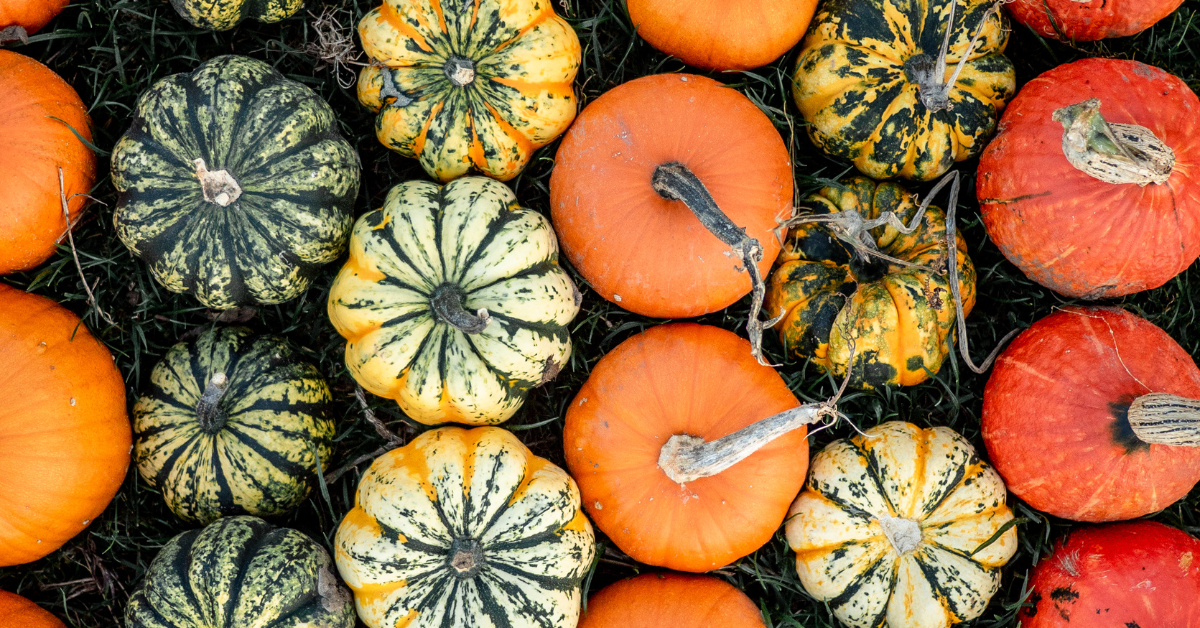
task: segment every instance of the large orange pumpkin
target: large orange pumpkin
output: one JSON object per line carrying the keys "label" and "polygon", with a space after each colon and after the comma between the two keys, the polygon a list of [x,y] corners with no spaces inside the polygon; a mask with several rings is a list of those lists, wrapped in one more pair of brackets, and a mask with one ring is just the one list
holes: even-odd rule
{"label": "large orange pumpkin", "polygon": [[90,122],[86,108],[75,91],[49,68],[30,58],[10,51],[0,50],[0,191],[0,275],[28,269],[46,260],[55,250],[57,240],[64,235],[67,225],[61,206],[59,168],[63,171],[65,191],[73,221],[85,204],[87,198],[75,195],[89,193],[95,178],[95,157],[91,150],[74,135],[72,128],[91,142]]}
{"label": "large orange pumpkin", "polygon": [[125,386],[108,350],[90,334],[78,317],[52,301],[0,284],[0,397],[5,401],[0,407],[0,567],[32,562],[54,551],[85,528],[107,506],[124,480],[130,459],[131,429],[126,415]]}
{"label": "large orange pumpkin", "polygon": [[603,589],[591,597],[579,624],[579,628],[763,628],[764,624],[760,611],[749,597],[733,586],[721,580],[709,577],[666,573],[651,573],[617,582]]}
{"label": "large orange pumpkin", "polygon": [[12,29],[10,37],[19,38],[18,34],[14,31],[18,28],[22,29],[25,35],[30,35],[38,31],[57,15],[68,5],[70,0],[3,0],[0,4],[0,35],[7,29]]}
{"label": "large orange pumpkin", "polygon": [[0,591],[0,617],[3,621],[4,628],[65,628],[64,624],[51,614],[29,600],[16,594]]}
{"label": "large orange pumpkin", "polygon": [[568,468],[580,487],[584,510],[618,547],[640,562],[682,571],[701,572],[719,568],[752,552],[768,541],[783,521],[791,502],[803,485],[809,457],[805,428],[789,431],[729,467],[707,476],[687,477],[664,464],[677,444],[710,443],[800,405],[783,380],[772,368],[758,364],[749,354],[748,341],[720,328],[686,323],[675,323],[652,328],[623,342],[598,362],[566,413],[564,445]]}
{"label": "large orange pumpkin", "polygon": [[1014,18],[1044,37],[1077,41],[1093,41],[1106,38],[1130,36],[1146,30],[1178,8],[1184,0],[1016,0],[1007,6]]}
{"label": "large orange pumpkin", "polygon": [[1154,324],[1118,308],[1068,308],[1046,317],[1018,336],[997,360],[985,390],[982,419],[982,433],[991,459],[1012,492],[1038,510],[1069,519],[1084,521],[1109,521],[1135,518],[1163,509],[1186,495],[1200,479],[1200,371],[1186,351]]}
{"label": "large orange pumpkin", "polygon": [[626,309],[647,316],[670,318],[691,317],[723,309],[751,291],[751,276],[742,270],[743,259],[731,252],[731,243],[744,235],[761,245],[760,273],[767,273],[780,250],[780,239],[773,231],[792,211],[793,179],[787,150],[772,123],[746,96],[711,79],[687,74],[647,76],[615,87],[588,106],[578,117],[560,145],[550,183],[552,218],[566,257],[600,295]]}
{"label": "large orange pumpkin", "polygon": [[752,69],[770,63],[791,49],[804,35],[816,9],[817,0],[628,0],[626,4],[631,20],[640,36],[656,48],[696,67],[720,71]]}

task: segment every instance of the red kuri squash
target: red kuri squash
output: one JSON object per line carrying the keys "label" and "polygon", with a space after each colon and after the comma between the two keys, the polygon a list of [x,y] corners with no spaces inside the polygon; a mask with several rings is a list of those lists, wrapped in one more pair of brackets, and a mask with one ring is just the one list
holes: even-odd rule
{"label": "red kuri squash", "polygon": [[1018,336],[997,361],[984,392],[982,432],[991,459],[1012,492],[1037,509],[1064,518],[1083,521],[1107,521],[1131,519],[1161,510],[1186,495],[1200,479],[1200,371],[1186,351],[1154,324],[1118,308],[1071,308],[1049,315]]}
{"label": "red kuri squash", "polygon": [[668,573],[646,574],[617,582],[603,589],[591,597],[579,624],[579,628],[763,628],[764,624],[759,610],[751,599],[735,587],[721,580],[709,577]]}
{"label": "red kuri squash", "polygon": [[4,628],[65,628],[64,624],[54,616],[26,598],[4,591],[0,591],[0,617],[3,621]]}
{"label": "red kuri squash", "polygon": [[1200,101],[1182,80],[1154,67],[1132,61],[1105,59],[1085,59],[1048,71],[1026,85],[1005,111],[998,134],[982,155],[976,187],[988,233],[1005,256],[1033,280],[1064,295],[1091,299],[1124,295],[1160,286],[1189,266],[1200,254],[1200,176],[1193,168],[1200,156]]}
{"label": "red kuri squash", "polygon": [[1113,37],[1131,36],[1146,30],[1178,8],[1184,0],[1016,0],[1007,6],[1014,18],[1043,37],[1079,41],[1093,41]]}
{"label": "red kuri squash", "polygon": [[70,0],[3,0],[0,4],[0,44],[6,39],[17,40],[25,36],[34,34],[42,28],[68,5]]}

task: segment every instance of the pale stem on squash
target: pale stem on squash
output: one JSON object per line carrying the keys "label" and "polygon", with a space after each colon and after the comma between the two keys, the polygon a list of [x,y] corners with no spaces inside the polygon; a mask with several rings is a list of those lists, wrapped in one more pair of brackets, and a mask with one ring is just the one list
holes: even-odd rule
{"label": "pale stem on squash", "polygon": [[940,49],[938,57],[934,59],[923,53],[911,57],[905,63],[905,69],[911,80],[918,84],[918,94],[925,107],[933,112],[954,109],[949,95],[957,81],[963,68],[976,48],[984,27],[993,14],[999,15],[1001,6],[1013,0],[998,0],[985,13],[969,43],[968,47],[956,66],[952,75],[947,79],[947,57],[951,38],[954,31],[955,11],[958,0],[951,0],[946,33]]}
{"label": "pale stem on squash", "polygon": [[196,175],[200,182],[205,201],[216,204],[222,207],[226,207],[233,203],[241,196],[242,190],[232,175],[227,170],[209,171],[203,159],[197,159],[193,162],[196,168]]}
{"label": "pale stem on squash", "polygon": [[1073,167],[1096,179],[1113,184],[1133,183],[1142,186],[1167,183],[1172,174],[1176,160],[1173,150],[1148,128],[1136,125],[1107,122],[1100,112],[1101,100],[1094,98],[1055,110],[1051,118],[1064,126],[1062,146],[1064,154]]}
{"label": "pale stem on squash", "polygon": [[480,308],[474,315],[463,308],[463,294],[460,288],[451,284],[445,284],[436,290],[430,300],[430,307],[440,320],[467,334],[477,334],[482,332],[492,320],[486,309]]}
{"label": "pale stem on squash", "polygon": [[457,87],[464,87],[471,84],[475,80],[476,74],[475,65],[473,61],[464,57],[452,56],[446,62],[443,69],[447,77],[452,84]]}
{"label": "pale stem on squash", "polygon": [[883,529],[885,536],[898,555],[903,555],[919,547],[922,540],[922,534],[919,522],[911,519],[887,516],[875,517]]}
{"label": "pale stem on squash", "polygon": [[1200,447],[1200,400],[1190,399],[1167,393],[1150,393],[1135,398],[1128,411],[1128,419],[1133,432],[1140,440],[1149,444],[1157,444],[1177,446]]}
{"label": "pale stem on squash", "polygon": [[220,408],[220,403],[227,390],[228,384],[228,379],[225,373],[218,372],[211,377],[196,406],[196,412],[202,431],[208,434],[214,434],[223,428],[227,418],[225,414]]}

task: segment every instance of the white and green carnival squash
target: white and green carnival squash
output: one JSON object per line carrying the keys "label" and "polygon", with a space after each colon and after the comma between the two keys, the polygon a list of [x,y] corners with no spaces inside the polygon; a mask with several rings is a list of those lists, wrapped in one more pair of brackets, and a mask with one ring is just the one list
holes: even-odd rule
{"label": "white and green carnival squash", "polygon": [[898,176],[925,181],[940,177],[955,163],[979,154],[996,127],[999,115],[1016,91],[1014,65],[1002,54],[1008,39],[1008,19],[995,0],[826,0],[811,25],[798,60],[791,90],[815,144],[828,153],[851,161],[862,173],[879,180]]}
{"label": "white and green carnival squash", "polygon": [[580,493],[574,481],[560,468],[532,454],[514,435],[498,427],[473,429],[441,428],[426,432],[407,445],[378,457],[359,483],[354,507],[340,524],[334,539],[335,560],[342,576],[353,592],[359,617],[371,628],[576,628],[581,604],[580,586],[595,557],[593,529],[580,508]]}
{"label": "white and green carnival squash", "polygon": [[792,506],[785,526],[787,541],[796,554],[796,569],[804,589],[818,601],[826,603],[840,621],[854,628],[942,628],[979,617],[1000,586],[1001,569],[1017,550],[1017,534],[1001,477],[962,436],[944,426],[926,429],[895,420],[868,430],[854,438],[833,442],[812,459],[806,486]]}
{"label": "white and green carnival squash", "polygon": [[502,180],[509,180],[521,172],[530,161],[533,151],[560,136],[574,119],[577,107],[573,84],[581,58],[581,45],[572,27],[555,13],[552,0],[384,0],[383,4],[367,13],[358,24],[359,35],[371,63],[360,72],[357,95],[362,103],[377,113],[376,133],[380,142],[403,155],[417,158],[429,175],[443,182],[474,172]]}
{"label": "white and green carnival squash", "polygon": [[154,277],[171,291],[194,294],[205,306],[221,309],[242,305],[279,303],[294,298],[307,289],[320,268],[343,254],[353,218],[352,207],[358,188],[360,169],[357,153],[339,134],[331,107],[312,90],[279,74],[265,63],[240,56],[221,56],[205,62],[193,72],[163,78],[140,97],[132,126],[116,144],[112,158],[112,176],[120,195],[114,218],[118,237],[136,255],[147,261]]}
{"label": "white and green carnival squash", "polygon": [[396,186],[388,194],[383,207],[359,217],[351,236],[350,256],[331,288],[327,311],[334,326],[347,340],[346,364],[353,377],[366,391],[395,400],[410,417],[425,424],[452,422],[476,425],[501,423],[511,417],[524,402],[529,390],[554,378],[570,356],[571,345],[567,326],[578,312],[582,296],[567,273],[559,266],[557,238],[547,218],[519,206],[512,191],[502,183],[482,177],[467,177],[442,186],[416,180]]}
{"label": "white and green carnival squash", "polygon": [[336,576],[328,552],[312,538],[296,530],[276,527],[256,517],[239,516],[221,519],[202,529],[185,532],[171,539],[156,556],[130,598],[125,614],[125,628],[352,628],[356,621],[350,593]]}
{"label": "white and green carnival squash", "polygon": [[278,22],[296,13],[303,4],[303,0],[171,0],[171,4],[182,17],[195,26],[213,30],[222,31],[231,29],[244,19],[253,19],[267,23]]}
{"label": "white and green carnival squash", "polygon": [[152,370],[149,386],[134,407],[134,458],[141,476],[152,486],[162,491],[170,510],[185,521],[207,523],[222,516],[244,514],[271,516],[287,513],[307,497],[332,454],[335,424],[326,414],[332,395],[322,375],[280,336],[255,336],[246,328],[218,328],[205,331],[194,342],[175,344]]}

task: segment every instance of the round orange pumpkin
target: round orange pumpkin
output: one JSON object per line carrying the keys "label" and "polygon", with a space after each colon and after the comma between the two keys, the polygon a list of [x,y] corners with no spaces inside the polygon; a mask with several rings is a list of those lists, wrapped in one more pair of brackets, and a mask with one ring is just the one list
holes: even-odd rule
{"label": "round orange pumpkin", "polygon": [[749,342],[723,329],[687,323],[675,323],[652,328],[630,338],[600,360],[566,412],[564,446],[568,468],[580,487],[584,510],[620,549],[638,561],[679,571],[700,572],[720,568],[758,549],[773,536],[803,484],[809,459],[805,428],[788,431],[735,464],[706,477],[682,477],[662,464],[674,445],[686,441],[711,443],[800,405],[783,380],[772,368],[758,364],[749,354]]}
{"label": "round orange pumpkin", "polygon": [[1105,38],[1130,36],[1146,30],[1178,8],[1184,0],[1016,0],[1007,6],[1014,18],[1044,37],[1074,41],[1094,41]]}
{"label": "round orange pumpkin", "polygon": [[658,50],[676,57],[693,66],[716,71],[745,70],[766,65],[790,50],[804,35],[816,9],[817,0],[627,0],[627,9],[638,34]]}
{"label": "round orange pumpkin", "polygon": [[0,567],[32,562],[54,551],[85,528],[107,506],[124,480],[130,459],[131,429],[126,413],[124,382],[107,348],[94,338],[74,314],[48,299],[0,284],[0,391],[0,472]]}
{"label": "round orange pumpkin", "polygon": [[0,35],[7,29],[12,29],[10,36],[16,40],[20,36],[14,31],[18,28],[22,29],[25,35],[30,35],[37,32],[56,16],[68,5],[70,0],[3,0],[0,4]]}
{"label": "round orange pumpkin", "polygon": [[1200,371],[1186,351],[1154,324],[1118,308],[1082,308],[1070,307],[1046,317],[1018,336],[997,360],[984,392],[982,432],[990,457],[1011,492],[1038,510],[1068,519],[1093,522],[1131,519],[1161,510],[1185,496],[1200,479]]}
{"label": "round orange pumpkin", "polygon": [[[600,295],[626,309],[647,316],[667,318],[691,317],[723,309],[751,291],[752,280],[728,242],[744,235],[761,245],[760,273],[768,272],[781,247],[774,229],[792,212],[793,181],[787,148],[769,119],[744,95],[713,80],[690,74],[646,76],[616,87],[589,105],[578,117],[560,145],[550,183],[552,218],[566,257]],[[668,174],[690,181],[685,191],[672,188]]]}
{"label": "round orange pumpkin", "polygon": [[65,628],[64,624],[54,616],[26,598],[4,591],[0,591],[0,618],[5,628]]}
{"label": "round orange pumpkin", "polygon": [[733,586],[721,580],[709,577],[666,573],[651,573],[620,581],[608,586],[591,597],[579,624],[579,628],[762,628],[764,624],[760,611],[749,597]]}
{"label": "round orange pumpkin", "polygon": [[49,68],[30,58],[10,51],[0,50],[0,149],[0,231],[0,275],[32,268],[48,258],[55,250],[57,241],[68,227],[61,206],[59,167],[63,172],[63,181],[72,221],[87,202],[85,197],[76,195],[90,192],[95,176],[95,155],[73,132],[72,128],[91,142],[90,121],[86,108],[76,92]]}

